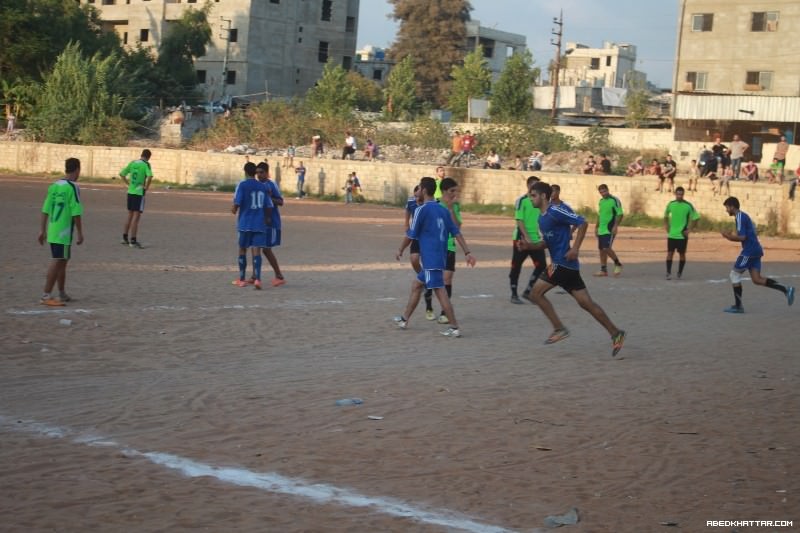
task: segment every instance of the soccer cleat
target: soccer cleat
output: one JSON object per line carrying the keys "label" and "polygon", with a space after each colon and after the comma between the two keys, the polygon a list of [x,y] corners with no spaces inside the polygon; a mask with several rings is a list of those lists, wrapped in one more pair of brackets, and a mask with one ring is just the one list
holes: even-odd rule
{"label": "soccer cleat", "polygon": [[132,241],[129,243],[129,247],[139,249],[143,249],[143,248],[142,244],[137,241]]}
{"label": "soccer cleat", "polygon": [[795,287],[791,286],[789,286],[786,293],[787,301],[789,306],[792,306],[794,302],[795,291]]}
{"label": "soccer cleat", "polygon": [[53,298],[47,297],[49,298],[44,298],[40,299],[40,304],[48,306],[56,307],[65,306],[66,304],[60,300]]}
{"label": "soccer cleat", "polygon": [[554,330],[546,340],[544,344],[553,344],[562,340],[569,337],[569,332],[565,327],[560,329]]}
{"label": "soccer cleat", "polygon": [[235,280],[231,283],[234,285],[238,287],[245,287],[249,284],[244,280]]}
{"label": "soccer cleat", "polygon": [[396,326],[400,329],[406,329],[407,327],[407,321],[404,317],[400,316],[394,316],[393,320]]}
{"label": "soccer cleat", "polygon": [[724,309],[724,312],[729,313],[736,314],[740,314],[744,313],[744,311],[742,307],[738,307],[734,305]]}
{"label": "soccer cleat", "polygon": [[515,294],[511,296],[510,301],[511,303],[516,304],[523,304],[523,302],[519,297],[519,296]]}
{"label": "soccer cleat", "polygon": [[443,315],[443,314],[438,317],[437,322],[440,324],[449,324],[449,320],[446,315]]}
{"label": "soccer cleat", "polygon": [[271,286],[273,287],[277,287],[285,284],[286,283],[285,279],[281,278],[273,278],[271,282]]}
{"label": "soccer cleat", "polygon": [[679,280],[682,279],[682,274],[680,271],[677,275],[677,279]]}
{"label": "soccer cleat", "polygon": [[523,291],[522,298],[526,300],[531,300],[532,302],[531,298],[530,293],[531,295],[531,290],[529,289],[527,289]]}
{"label": "soccer cleat", "polygon": [[120,245],[121,244],[125,246],[129,246],[130,244],[130,242],[128,240],[124,239],[120,241]]}
{"label": "soccer cleat", "polygon": [[65,292],[60,292],[59,296],[59,300],[63,302],[68,302],[72,300],[72,298]]}
{"label": "soccer cleat", "polygon": [[593,276],[596,277],[608,277],[608,272],[605,270],[601,270],[599,271],[594,273]]}
{"label": "soccer cleat", "polygon": [[615,277],[619,277],[622,273],[622,265],[615,265],[613,271]]}
{"label": "soccer cleat", "polygon": [[452,338],[457,338],[461,337],[461,334],[459,329],[457,328],[451,327],[444,331],[440,331],[441,335]]}
{"label": "soccer cleat", "polygon": [[435,313],[434,313],[432,309],[428,309],[430,310],[426,310],[425,316],[427,320],[432,321],[436,319]]}
{"label": "soccer cleat", "polygon": [[671,274],[669,273],[667,273],[665,279],[667,280],[671,280],[672,278]]}
{"label": "soccer cleat", "polygon": [[262,286],[261,281],[256,279],[256,280],[253,281],[254,288],[257,290],[261,290],[262,288]]}
{"label": "soccer cleat", "polygon": [[623,330],[618,330],[617,334],[612,336],[612,357],[617,355],[623,346],[626,335],[626,332]]}

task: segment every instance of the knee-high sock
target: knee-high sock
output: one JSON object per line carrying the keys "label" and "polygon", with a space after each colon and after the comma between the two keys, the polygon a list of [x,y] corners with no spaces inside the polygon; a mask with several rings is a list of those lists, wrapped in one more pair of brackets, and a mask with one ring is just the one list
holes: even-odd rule
{"label": "knee-high sock", "polygon": [[247,259],[247,255],[238,255],[238,264],[239,268],[240,280],[244,280],[246,275]]}
{"label": "knee-high sock", "polygon": [[260,254],[253,257],[253,272],[255,280],[261,280],[262,258]]}

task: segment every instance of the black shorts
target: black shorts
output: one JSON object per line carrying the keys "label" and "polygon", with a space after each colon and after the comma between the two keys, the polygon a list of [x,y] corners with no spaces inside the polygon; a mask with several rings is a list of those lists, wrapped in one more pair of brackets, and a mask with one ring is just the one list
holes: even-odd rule
{"label": "black shorts", "polygon": [[447,256],[446,266],[445,270],[448,271],[455,272],[456,268],[455,269],[456,261],[456,253],[453,251],[448,251]]}
{"label": "black shorts", "polygon": [[50,243],[51,252],[51,256],[53,259],[70,260],[71,246],[69,245],[62,244],[56,243]]}
{"label": "black shorts", "polygon": [[143,212],[144,208],[144,195],[128,194],[127,197],[127,207],[128,211],[134,211]]}
{"label": "black shorts", "polygon": [[579,270],[570,269],[563,266],[551,264],[547,269],[544,281],[552,285],[556,285],[561,287],[570,294],[576,290],[584,290],[586,286],[580,274]]}
{"label": "black shorts", "polygon": [[605,235],[597,235],[598,245],[598,250],[610,249],[612,246],[614,237],[613,234],[609,234]]}
{"label": "black shorts", "polygon": [[668,252],[672,252],[677,251],[681,254],[684,254],[686,252],[688,243],[688,238],[682,239],[678,239],[668,238]]}
{"label": "black shorts", "polygon": [[419,254],[420,252],[420,248],[419,241],[415,239],[413,239],[412,241],[411,239],[410,249],[410,253],[413,254]]}

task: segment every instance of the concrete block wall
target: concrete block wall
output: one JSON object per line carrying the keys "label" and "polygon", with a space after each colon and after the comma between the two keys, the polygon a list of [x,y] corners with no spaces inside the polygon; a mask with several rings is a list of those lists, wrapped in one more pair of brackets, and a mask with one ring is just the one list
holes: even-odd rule
{"label": "concrete block wall", "polygon": [[[356,171],[362,185],[362,192],[367,200],[396,204],[403,203],[422,176],[435,176],[435,166],[340,160],[295,158],[295,165],[301,160],[307,168],[305,184],[308,193],[343,196],[343,189],[348,173]],[[0,169],[37,174],[63,171],[64,159],[77,156],[82,162],[82,171],[84,176],[115,177],[127,163],[140,155],[142,149],[133,147],[117,148],[0,141]],[[626,212],[641,212],[660,218],[672,194],[655,192],[656,178],[649,176],[632,178],[616,176],[590,176],[575,174],[539,172],[538,176],[549,183],[558,183],[562,188],[562,198],[574,208],[589,207],[596,209],[598,199],[597,186],[606,182],[613,194],[619,197]],[[202,184],[233,185],[243,178],[242,168],[248,158],[240,155],[154,148],[151,163],[155,177],[159,180],[182,184]],[[788,201],[788,183],[778,184],[731,182],[731,195],[738,197],[744,210],[759,224],[767,224],[771,216],[777,216],[780,230],[800,235],[800,190],[796,202]],[[448,168],[447,175],[459,181],[463,203],[513,205],[516,199],[525,192],[525,182],[530,173],[521,171]],[[687,198],[703,216],[713,220],[730,220],[721,204],[725,197],[712,194],[710,181],[701,178],[698,193],[687,193]],[[282,156],[269,161],[273,178],[280,182],[282,190],[291,197],[294,193],[296,180],[293,170],[280,167]],[[688,187],[688,175],[679,173],[675,184]],[[250,156],[250,161],[259,162],[260,158]]]}

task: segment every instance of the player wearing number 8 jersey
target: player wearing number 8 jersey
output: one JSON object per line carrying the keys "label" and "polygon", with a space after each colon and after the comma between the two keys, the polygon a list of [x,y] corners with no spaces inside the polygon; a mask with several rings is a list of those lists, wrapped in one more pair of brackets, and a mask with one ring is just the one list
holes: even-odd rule
{"label": "player wearing number 8 jersey", "polygon": [[122,244],[135,248],[143,248],[137,239],[139,221],[144,208],[144,198],[153,178],[153,174],[149,162],[151,151],[146,149],[142,151],[140,159],[130,162],[120,173],[121,180],[128,186],[127,203],[128,215],[123,232]]}
{"label": "player wearing number 8 jersey", "polygon": [[254,283],[256,289],[261,289],[261,251],[267,244],[267,226],[270,220],[273,204],[266,186],[256,179],[256,164],[249,162],[243,166],[246,178],[239,183],[235,190],[232,209],[232,213],[238,216],[237,222],[239,250],[238,260],[239,278],[233,283],[241,288],[246,286],[247,249],[251,248],[252,252]]}

